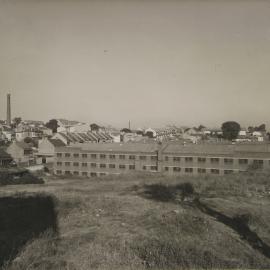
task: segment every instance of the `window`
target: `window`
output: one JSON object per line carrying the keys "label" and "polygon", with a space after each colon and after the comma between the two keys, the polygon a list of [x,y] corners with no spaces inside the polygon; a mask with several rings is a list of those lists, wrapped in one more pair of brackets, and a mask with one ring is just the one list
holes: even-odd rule
{"label": "window", "polygon": [[157,166],[152,166],[149,168],[153,171],[157,171]]}
{"label": "window", "polygon": [[106,155],[104,154],[100,154],[100,159],[105,159],[106,157]]}
{"label": "window", "polygon": [[253,163],[258,165],[262,165],[263,164],[263,160],[254,160]]}
{"label": "window", "polygon": [[88,175],[87,172],[82,172],[82,176],[87,176]]}
{"label": "window", "polygon": [[62,171],[61,170],[57,170],[56,173],[57,175],[61,175],[62,173]]}
{"label": "window", "polygon": [[164,167],[165,171],[169,171],[169,167]]}
{"label": "window", "polygon": [[82,167],[87,167],[87,163],[82,163]]}
{"label": "window", "polygon": [[91,167],[94,168],[96,167],[96,163],[91,163]]}
{"label": "window", "polygon": [[157,159],[157,156],[151,156],[151,160],[154,161],[158,160]]}
{"label": "window", "polygon": [[124,160],[125,159],[125,155],[119,155],[119,159]]}
{"label": "window", "polygon": [[211,169],[211,173],[214,174],[219,174],[219,170],[217,169]]}
{"label": "window", "polygon": [[106,176],[106,173],[99,173],[100,176]]}
{"label": "window", "polygon": [[178,162],[182,159],[179,157],[173,157],[173,161]]}
{"label": "window", "polygon": [[24,155],[28,155],[32,154],[32,150],[24,150]]}
{"label": "window", "polygon": [[100,164],[100,168],[106,168],[106,164]]}
{"label": "window", "polygon": [[120,164],[119,167],[119,169],[125,169],[127,167],[123,164]]}
{"label": "window", "polygon": [[135,160],[135,155],[130,155],[129,158],[131,160]]}
{"label": "window", "polygon": [[198,173],[203,174],[201,173],[206,173],[206,169],[204,168],[198,168]]}
{"label": "window", "polygon": [[167,156],[165,156],[165,161],[169,161],[169,157]]}
{"label": "window", "polygon": [[82,158],[87,158],[87,154],[82,154]]}
{"label": "window", "polygon": [[109,168],[114,169],[116,167],[115,164],[109,164]]}
{"label": "window", "polygon": [[95,154],[91,154],[91,158],[96,159],[97,155]]}
{"label": "window", "polygon": [[219,163],[219,158],[212,158],[210,159],[211,163]]}
{"label": "window", "polygon": [[65,153],[65,157],[70,157],[70,153]]}
{"label": "window", "polygon": [[193,168],[185,168],[185,172],[190,173],[194,172],[193,171]]}
{"label": "window", "polygon": [[224,170],[224,174],[232,174],[233,172],[233,170]]}
{"label": "window", "polygon": [[206,158],[200,157],[198,157],[198,162],[201,163],[205,163],[206,162]]}
{"label": "window", "polygon": [[75,167],[79,166],[79,163],[78,162],[74,162],[73,165],[73,166],[77,166]]}
{"label": "window", "polygon": [[248,164],[248,159],[240,159],[238,160],[239,164],[243,165],[241,164]]}
{"label": "window", "polygon": [[146,160],[146,156],[140,156],[140,160]]}
{"label": "window", "polygon": [[255,165],[259,168],[262,168],[263,166],[263,160],[254,160],[253,163]]}
{"label": "window", "polygon": [[78,153],[74,153],[73,156],[73,157],[78,158],[79,156],[79,154]]}
{"label": "window", "polygon": [[57,157],[62,157],[62,153],[57,153]]}
{"label": "window", "polygon": [[110,155],[109,156],[110,159],[115,159],[115,155],[112,154]]}
{"label": "window", "polygon": [[57,166],[61,166],[62,164],[62,162],[57,162]]}
{"label": "window", "polygon": [[96,177],[97,175],[97,173],[95,172],[91,172],[90,175],[92,177]]}
{"label": "window", "polygon": [[74,175],[78,176],[79,174],[79,172],[77,171],[73,171],[73,175]]}
{"label": "window", "polygon": [[229,158],[225,158],[224,161],[225,164],[232,164],[233,163],[233,159]]}
{"label": "window", "polygon": [[[173,171],[176,172],[180,172],[181,170],[181,168],[179,167],[173,167]],[[167,166],[166,168],[168,168]]]}
{"label": "window", "polygon": [[70,166],[70,162],[65,162],[65,166]]}
{"label": "window", "polygon": [[135,170],[135,165],[129,165],[129,169],[131,170]]}
{"label": "window", "polygon": [[192,162],[193,160],[193,158],[191,157],[185,157],[185,161],[188,162]]}
{"label": "window", "polygon": [[71,174],[70,171],[65,171],[65,175],[70,175]]}
{"label": "window", "polygon": [[143,169],[143,170],[147,170],[147,168],[144,164]]}

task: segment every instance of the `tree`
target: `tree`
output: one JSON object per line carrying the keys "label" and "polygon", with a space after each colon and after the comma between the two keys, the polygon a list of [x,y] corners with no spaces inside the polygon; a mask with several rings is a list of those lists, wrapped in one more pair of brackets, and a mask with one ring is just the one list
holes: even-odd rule
{"label": "tree", "polygon": [[198,130],[201,131],[206,128],[205,126],[201,125],[199,125]]}
{"label": "tree", "polygon": [[258,128],[257,126],[257,131],[264,132],[266,132],[266,125],[265,124],[261,124]]}
{"label": "tree", "polygon": [[100,127],[100,126],[95,123],[91,123],[93,124],[90,124],[90,127],[91,131],[99,131]]}
{"label": "tree", "polygon": [[137,130],[136,133],[138,135],[143,135],[143,131],[141,130]]}
{"label": "tree", "polygon": [[127,128],[123,128],[120,132],[128,133],[132,133],[132,131],[131,130]]}
{"label": "tree", "polygon": [[154,138],[154,135],[152,131],[148,131],[145,133],[145,137],[146,136],[150,138]]}
{"label": "tree", "polygon": [[52,120],[48,120],[50,121],[46,123],[45,126],[53,131],[53,133],[56,133],[57,131],[58,126],[59,128],[58,121],[55,119],[50,119]]}
{"label": "tree", "polygon": [[22,119],[21,117],[15,117],[13,120],[14,123],[16,127],[21,123]]}
{"label": "tree", "polygon": [[249,133],[253,133],[254,129],[254,127],[250,126],[249,125],[248,130]]}
{"label": "tree", "polygon": [[241,128],[240,129],[240,124],[236,122],[232,121],[228,121],[223,123],[221,128],[223,133],[223,138],[228,140],[232,140],[237,138],[238,135]]}

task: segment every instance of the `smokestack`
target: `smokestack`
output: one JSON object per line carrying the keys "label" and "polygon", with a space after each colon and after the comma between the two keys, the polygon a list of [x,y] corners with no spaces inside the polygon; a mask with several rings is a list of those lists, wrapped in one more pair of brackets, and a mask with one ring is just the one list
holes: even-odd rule
{"label": "smokestack", "polygon": [[11,125],[11,105],[10,96],[12,95],[8,94],[7,95],[7,117],[6,121],[7,125]]}

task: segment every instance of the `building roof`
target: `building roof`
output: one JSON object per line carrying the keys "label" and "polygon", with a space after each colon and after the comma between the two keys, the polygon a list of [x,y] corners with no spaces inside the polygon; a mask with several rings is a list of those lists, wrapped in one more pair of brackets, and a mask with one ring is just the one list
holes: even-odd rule
{"label": "building roof", "polygon": [[158,145],[155,143],[149,144],[151,143],[85,143],[81,144],[76,144],[72,146],[68,146],[64,148],[59,148],[59,150],[66,150],[81,149],[82,151],[101,152],[141,152],[145,153],[150,152],[154,152],[158,150]]}
{"label": "building roof", "polygon": [[86,133],[81,133],[69,132],[63,133],[65,132],[59,132],[59,134],[69,142],[75,143],[94,142],[101,141],[105,141],[112,140],[112,138],[109,134],[101,132],[93,132],[89,131]]}
{"label": "building roof", "polygon": [[58,147],[65,146],[65,143],[58,139],[50,139],[49,137],[48,141],[49,141],[56,147]]}
{"label": "building roof", "polygon": [[11,155],[6,152],[3,148],[0,148],[0,159],[12,159]]}
{"label": "building roof", "polygon": [[259,156],[270,156],[270,144],[257,144],[253,143],[247,144],[194,144],[180,144],[172,143],[164,147],[164,153],[172,153],[192,155],[196,154],[201,155],[212,155],[221,156],[225,155],[238,156],[246,155]]}
{"label": "building roof", "polygon": [[21,148],[25,150],[30,149],[32,149],[32,143],[31,145],[26,143],[23,141],[15,141],[15,144]]}

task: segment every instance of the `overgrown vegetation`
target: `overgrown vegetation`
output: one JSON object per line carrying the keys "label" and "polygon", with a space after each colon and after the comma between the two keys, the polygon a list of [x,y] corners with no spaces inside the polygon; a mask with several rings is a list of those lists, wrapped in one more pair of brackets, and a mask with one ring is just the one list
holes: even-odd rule
{"label": "overgrown vegetation", "polygon": [[49,179],[44,186],[17,186],[15,190],[8,187],[4,189],[7,193],[28,191],[35,192],[43,191],[55,196],[55,210],[58,214],[58,229],[59,233],[57,237],[46,233],[24,246],[14,261],[10,261],[5,267],[6,270],[33,269],[183,269],[270,269],[270,260],[267,252],[270,243],[269,172],[255,172],[221,177],[207,176],[201,178],[193,177],[174,177],[170,178],[160,175],[140,174],[104,177],[100,179]]}
{"label": "overgrown vegetation", "polygon": [[12,260],[27,242],[37,237],[42,233],[48,230],[57,234],[57,218],[54,205],[54,199],[50,196],[42,194],[37,194],[32,196],[14,196],[10,197],[8,196],[0,198],[0,268],[4,263],[5,261]]}
{"label": "overgrown vegetation", "polygon": [[44,182],[44,180],[40,177],[36,175],[33,174],[27,170],[23,169],[1,169],[0,172],[0,186],[9,185],[28,184],[43,184]]}

